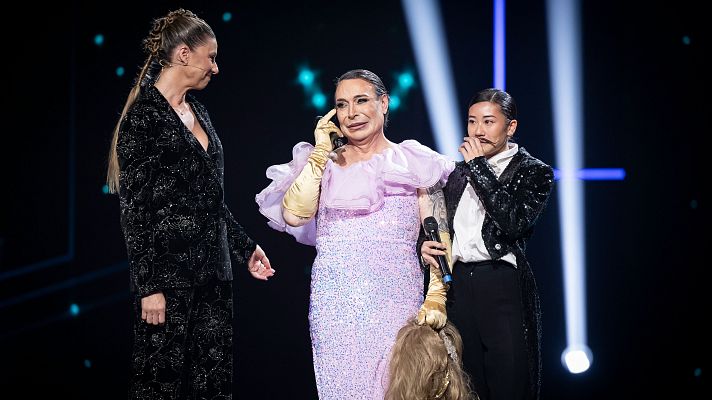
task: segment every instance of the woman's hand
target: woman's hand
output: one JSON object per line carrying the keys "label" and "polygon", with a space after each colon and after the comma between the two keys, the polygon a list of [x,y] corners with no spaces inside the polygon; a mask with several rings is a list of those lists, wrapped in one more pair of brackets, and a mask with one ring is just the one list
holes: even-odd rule
{"label": "woman's hand", "polygon": [[248,269],[250,273],[254,278],[262,280],[268,280],[269,277],[273,276],[276,271],[272,268],[269,260],[264,252],[258,244],[256,248],[251,256],[248,262]]}
{"label": "woman's hand", "polygon": [[166,302],[165,297],[162,292],[158,292],[145,297],[141,298],[141,304],[142,312],[141,317],[147,324],[157,325],[165,323],[166,317]]}

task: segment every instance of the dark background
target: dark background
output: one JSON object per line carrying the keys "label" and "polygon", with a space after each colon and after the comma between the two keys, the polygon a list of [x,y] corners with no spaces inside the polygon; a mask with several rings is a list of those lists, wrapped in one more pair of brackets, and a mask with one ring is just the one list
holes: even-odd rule
{"label": "dark background", "polygon": [[[220,73],[203,92],[192,92],[209,110],[226,152],[226,201],[235,216],[267,252],[278,274],[267,283],[251,279],[242,266],[236,266],[236,355],[235,398],[284,399],[316,399],[307,320],[310,266],[315,249],[296,243],[291,236],[271,230],[257,210],[253,196],[270,183],[263,173],[269,165],[287,162],[296,141],[311,140],[314,109],[296,80],[298,67],[305,64],[317,70],[317,82],[330,99],[334,78],[352,68],[368,68],[381,76],[387,87],[394,88],[397,72],[409,69],[416,73],[416,85],[392,116],[387,138],[396,142],[411,138],[435,147],[401,4],[397,1],[363,1],[353,2],[166,2],[55,2],[50,5],[16,4],[20,11],[5,13],[6,25],[12,20],[22,28],[4,28],[5,81],[11,87],[4,108],[2,211],[0,239],[0,398],[39,398],[42,391],[69,398],[126,398],[131,334],[127,267],[116,196],[103,194],[106,158],[113,128],[135,76],[144,59],[140,44],[154,19],[177,7],[189,8],[210,23],[218,37]],[[559,358],[566,347],[557,190],[540,220],[528,251],[539,284],[543,310],[543,399],[708,398],[710,377],[709,315],[708,240],[702,235],[709,221],[708,197],[702,193],[710,175],[702,163],[707,155],[709,102],[709,29],[699,1],[683,0],[663,3],[586,1],[581,5],[585,168],[625,168],[626,180],[585,182],[587,340],[595,358],[589,371],[575,376],[566,372]],[[507,88],[519,104],[518,142],[539,158],[556,167],[544,1],[507,1]],[[462,121],[467,102],[475,91],[492,85],[492,1],[443,1],[441,5]],[[99,32],[106,38],[100,47],[93,42]],[[229,23],[221,19],[224,11],[233,13]],[[79,306],[78,316],[69,312],[71,303]],[[126,75],[114,73],[122,65]]]}

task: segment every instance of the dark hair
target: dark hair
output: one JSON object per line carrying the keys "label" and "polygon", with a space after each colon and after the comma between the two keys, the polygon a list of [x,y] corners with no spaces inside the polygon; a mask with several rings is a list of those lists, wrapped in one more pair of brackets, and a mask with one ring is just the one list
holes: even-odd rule
{"label": "dark hair", "polygon": [[507,119],[507,123],[517,118],[517,106],[512,96],[508,93],[502,90],[494,88],[489,88],[480,91],[475,94],[470,101],[467,107],[468,109],[473,105],[480,102],[491,102],[500,106],[501,111]]}
{"label": "dark hair", "polygon": [[[384,95],[389,96],[388,92],[380,77],[371,71],[363,69],[354,69],[343,74],[335,80],[335,85],[338,86],[343,80],[356,79],[361,79],[371,84],[374,88],[375,92],[378,97]],[[387,110],[384,119],[384,127],[387,127],[389,118],[389,110]]]}
{"label": "dark hair", "polygon": [[148,55],[146,60],[139,72],[115,127],[109,155],[107,177],[107,183],[110,193],[116,193],[119,189],[119,166],[116,150],[119,129],[126,114],[140,94],[141,88],[152,85],[156,82],[163,66],[170,65],[170,55],[180,44],[185,44],[192,50],[207,43],[208,39],[215,38],[215,34],[208,24],[189,10],[179,9],[170,12],[165,16],[154,20],[152,28],[148,35],[143,41],[143,48]]}

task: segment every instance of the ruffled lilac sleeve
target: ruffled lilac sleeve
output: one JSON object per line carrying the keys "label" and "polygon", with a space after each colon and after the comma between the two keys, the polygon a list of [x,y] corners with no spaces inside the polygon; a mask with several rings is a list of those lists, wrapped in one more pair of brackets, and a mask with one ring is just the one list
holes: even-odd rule
{"label": "ruffled lilac sleeve", "polygon": [[365,161],[357,163],[345,168],[334,165],[326,169],[322,182],[322,190],[321,201],[326,208],[357,211],[368,213],[375,211],[383,205],[385,196],[412,195],[418,188],[429,188],[440,182],[444,184],[455,166],[455,162],[414,140],[406,140]]}
{"label": "ruffled lilac sleeve", "polygon": [[405,140],[396,147],[393,152],[386,152],[387,161],[384,166],[384,181],[392,186],[398,184],[407,185],[411,185],[417,188],[430,188],[439,182],[445,184],[449,175],[454,169],[455,165],[454,161],[422,144],[415,140]]}
{"label": "ruffled lilac sleeve", "polygon": [[305,225],[300,227],[293,227],[286,224],[282,214],[282,199],[292,183],[301,172],[306,163],[308,158],[314,147],[310,144],[306,142],[300,142],[293,147],[293,160],[286,164],[271,165],[266,171],[266,176],[273,181],[268,186],[255,196],[255,200],[258,205],[260,213],[269,219],[268,225],[276,230],[286,232],[295,237],[298,242],[305,244],[314,246],[316,243],[316,223],[314,218]]}

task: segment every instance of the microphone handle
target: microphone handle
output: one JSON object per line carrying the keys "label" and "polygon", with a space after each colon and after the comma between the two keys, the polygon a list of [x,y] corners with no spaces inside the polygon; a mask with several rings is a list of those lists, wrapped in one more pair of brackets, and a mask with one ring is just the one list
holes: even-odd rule
{"label": "microphone handle", "polygon": [[[442,275],[443,282],[449,285],[452,280],[451,272],[447,261],[446,257],[438,254],[437,259]],[[429,232],[430,240],[434,241],[441,242],[439,235],[436,231],[432,232]]]}
{"label": "microphone handle", "polygon": [[452,280],[451,271],[450,271],[448,263],[446,257],[442,256],[438,256],[438,260],[440,265],[440,270],[441,268],[443,282],[448,285]]}

